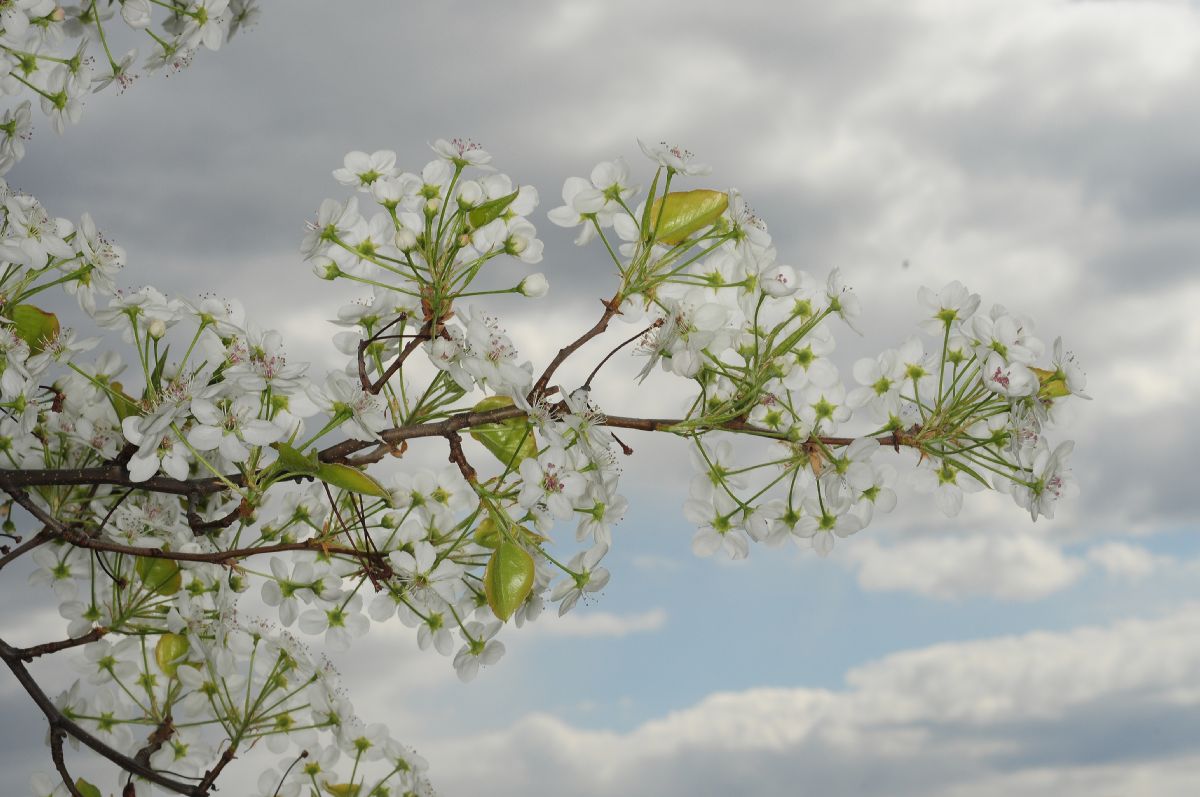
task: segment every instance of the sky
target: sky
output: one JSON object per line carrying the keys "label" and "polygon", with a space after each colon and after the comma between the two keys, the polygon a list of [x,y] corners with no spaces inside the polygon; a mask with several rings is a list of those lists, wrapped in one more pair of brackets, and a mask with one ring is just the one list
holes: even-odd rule
{"label": "sky", "polygon": [[[290,356],[337,368],[330,324],[345,295],[314,278],[297,252],[305,223],[324,198],[346,196],[330,175],[348,150],[394,149],[403,168],[418,171],[436,137],[469,136],[490,151],[498,168],[541,192],[537,223],[552,293],[536,305],[515,298],[494,304],[523,354],[539,366],[590,323],[612,282],[599,250],[579,249],[543,215],[558,203],[563,179],[621,154],[650,181],[636,138],[682,144],[715,169],[693,187],[738,187],[769,226],[782,261],[821,276],[837,265],[862,299],[864,335],[839,332],[836,358],[847,380],[853,362],[915,333],[917,287],[960,279],[984,299],[1033,316],[1045,341],[1061,335],[1087,370],[1090,395],[1068,426],[1081,496],[1035,524],[1003,496],[971,495],[961,516],[947,520],[923,497],[904,493],[901,508],[821,559],[804,549],[756,547],[743,563],[693,558],[682,508],[690,468],[681,445],[635,435],[622,484],[632,506],[607,560],[614,577],[599,598],[564,618],[506,635],[507,656],[467,686],[437,654],[420,654],[403,627],[379,629],[338,662],[362,718],[387,724],[429,760],[440,794],[875,795],[1126,797],[1194,794],[1200,779],[1200,507],[1195,494],[1200,372],[1200,7],[1170,0],[952,0],[716,3],[591,0],[267,2],[259,26],[180,74],[143,78],[125,94],[90,98],[82,122],[59,138],[43,123],[8,182],[37,196],[54,214],[75,218],[85,211],[130,254],[124,280],[191,297],[205,291],[240,298],[253,318],[284,333]],[[49,764],[35,710],[13,682],[0,679],[0,780],[16,788]],[[665,376],[633,391],[638,362],[621,361],[596,388],[601,407],[617,415],[670,412],[678,399]],[[58,621],[52,608],[15,577],[0,585],[13,638]],[[69,685],[70,671],[55,664],[40,671],[52,693]],[[513,284],[528,268],[502,266],[496,284]],[[234,783],[254,783],[250,761],[231,771]]]}

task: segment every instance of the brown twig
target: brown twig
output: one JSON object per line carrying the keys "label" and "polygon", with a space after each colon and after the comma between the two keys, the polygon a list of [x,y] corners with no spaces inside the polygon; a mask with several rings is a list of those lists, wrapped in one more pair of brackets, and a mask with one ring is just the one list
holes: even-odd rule
{"label": "brown twig", "polygon": [[358,345],[358,360],[360,381],[364,391],[373,394],[378,394],[390,378],[399,370],[410,355],[424,342],[432,338],[433,323],[431,319],[425,323],[421,329],[398,354],[396,358],[374,383],[370,382],[366,372],[365,357],[365,352],[369,344],[374,341],[375,337],[360,341]]}
{"label": "brown twig", "polygon": [[457,466],[464,478],[471,484],[475,484],[478,480],[476,471],[466,458],[461,445],[461,437],[455,430],[445,434],[450,450],[448,460]]}
{"label": "brown twig", "polygon": [[662,326],[664,322],[662,319],[658,319],[644,330],[641,331],[621,343],[613,349],[596,365],[583,384],[583,388],[590,388],[591,383],[598,373],[601,368],[619,351],[626,346],[642,337],[651,331]]}
{"label": "brown twig", "polygon": [[224,768],[236,757],[236,745],[232,744],[225,749],[217,763],[210,769],[206,771],[203,777],[195,788],[194,794],[199,795],[207,795],[216,779]]}
{"label": "brown twig", "polygon": [[134,759],[146,766],[150,767],[150,757],[168,741],[175,731],[172,716],[168,713],[150,734],[145,745],[134,755]]}
{"label": "brown twig", "polygon": [[196,510],[197,495],[193,493],[187,496],[186,520],[194,535],[201,536],[210,531],[226,528],[238,519],[248,516],[250,507],[244,499],[230,512],[225,516],[213,520],[205,521]]}
{"label": "brown twig", "polygon": [[605,310],[601,317],[594,326],[574,341],[561,349],[543,372],[528,395],[528,399],[531,403],[537,396],[544,395],[547,386],[551,377],[556,370],[565,360],[586,343],[604,332],[612,318],[619,313],[619,306],[622,298],[619,292],[613,298],[603,303]]}
{"label": "brown twig", "polygon": [[108,629],[104,627],[96,627],[87,633],[81,636],[55,642],[45,643],[25,648],[13,649],[23,662],[30,662],[35,658],[97,641],[108,633]]}
{"label": "brown twig", "polygon": [[28,540],[0,557],[0,569],[2,569],[12,561],[18,558],[29,551],[51,540],[54,536],[48,527],[44,526],[39,532]]}
{"label": "brown twig", "polygon": [[361,386],[364,391],[371,391],[372,384],[367,374],[365,355],[366,351],[370,344],[379,340],[381,335],[393,326],[407,319],[407,314],[401,313],[397,318],[390,322],[370,337],[359,342],[357,351],[358,371]]}
{"label": "brown twig", "polygon": [[65,733],[61,728],[51,727],[50,734],[51,758],[60,777],[72,797],[84,797],[75,784],[66,766],[63,748]]}

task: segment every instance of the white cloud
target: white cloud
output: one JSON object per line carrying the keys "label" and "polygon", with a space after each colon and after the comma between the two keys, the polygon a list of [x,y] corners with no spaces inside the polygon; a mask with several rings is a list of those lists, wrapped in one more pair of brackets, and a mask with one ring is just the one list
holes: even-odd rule
{"label": "white cloud", "polygon": [[665,556],[646,554],[640,554],[632,558],[632,565],[639,570],[654,572],[671,572],[680,570],[683,566],[681,562],[677,559]]}
{"label": "white cloud", "polygon": [[[624,793],[671,795],[788,793],[989,796],[1033,793],[1092,797],[1107,775],[1136,794],[1176,795],[1197,767],[1196,712],[1200,697],[1200,606],[1192,605],[1159,619],[1123,621],[1107,626],[940,645],[891,655],[848,672],[845,690],[761,689],[710,695],[696,705],[646,723],[626,733],[579,729],[546,714],[526,716],[508,730],[446,741],[422,748],[443,765],[434,772],[446,793],[605,795]],[[1127,765],[1088,758],[1089,746],[1107,742]],[[1141,722],[1150,717],[1164,732],[1152,739],[1141,739]]]}
{"label": "white cloud", "polygon": [[1082,575],[1086,568],[1084,561],[1064,555],[1059,547],[1033,534],[986,534],[925,538],[884,546],[870,539],[856,540],[846,547],[846,558],[856,570],[859,586],[869,591],[908,591],[929,597],[947,599],[981,596],[1010,600],[1036,600],[1070,586]]}
{"label": "white cloud", "polygon": [[1123,543],[1112,542],[1094,546],[1087,551],[1087,559],[1105,571],[1109,576],[1132,580],[1142,579],[1150,575],[1157,569],[1171,564],[1173,560],[1169,557],[1155,555],[1144,548]]}
{"label": "white cloud", "polygon": [[621,615],[603,611],[573,612],[561,617],[551,613],[539,618],[537,622],[526,627],[522,632],[525,636],[567,637],[574,638],[623,637],[632,634],[658,631],[665,627],[668,615],[663,608],[655,608],[642,612]]}

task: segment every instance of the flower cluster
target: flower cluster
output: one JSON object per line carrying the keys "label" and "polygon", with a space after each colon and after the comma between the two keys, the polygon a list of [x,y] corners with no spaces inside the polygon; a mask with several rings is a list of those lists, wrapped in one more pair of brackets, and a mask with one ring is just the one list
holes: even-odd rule
{"label": "flower cluster", "polygon": [[[344,652],[376,624],[398,622],[414,630],[420,647],[446,657],[464,682],[504,656],[501,629],[536,621],[549,604],[563,615],[609,584],[605,560],[628,505],[619,490],[620,427],[687,438],[694,470],[683,514],[695,525],[694,553],[745,557],[751,543],[800,542],[822,554],[894,507],[902,471],[951,515],[969,491],[995,487],[1036,517],[1050,514],[1073,486],[1067,464],[1071,445],[1045,439],[1068,396],[1083,396],[1085,376],[1058,341],[1047,351],[1027,318],[991,308],[959,283],[921,294],[927,334],[854,364],[850,389],[831,358],[839,324],[855,327],[860,305],[836,268],[822,280],[778,260],[770,235],[737,190],[671,190],[674,180],[707,172],[679,147],[642,145],[655,168],[644,199],[620,158],[567,181],[551,222],[580,229],[576,242],[602,241],[614,262],[617,286],[598,321],[539,371],[520,354],[492,305],[496,296],[542,297],[549,285],[539,272],[498,283],[490,262],[506,257],[523,272],[543,256],[532,215],[539,194],[494,170],[485,149],[458,139],[433,143],[435,157],[417,173],[402,171],[391,151],[351,152],[332,175],[354,195],[322,203],[300,246],[318,276],[365,293],[336,312],[334,340],[345,366],[319,379],[288,357],[280,333],[256,325],[236,300],[172,298],[153,288],[117,289],[125,254],[85,215],[78,223],[53,217],[35,199],[0,188],[0,477],[7,515],[29,514],[43,530],[11,556],[32,550],[33,582],[53,590],[70,639],[52,649],[75,649],[80,678],[55,701],[61,723],[93,734],[144,795],[154,779],[212,781],[232,757],[258,744],[284,759],[260,778],[260,794],[426,794],[422,759],[353,713],[330,664],[308,654],[301,637]],[[688,393],[676,419],[606,416],[593,400],[591,382],[625,345],[642,366],[638,380],[679,380]],[[639,330],[598,362],[582,386],[556,381],[557,367],[619,319]],[[100,342],[61,328],[41,293],[61,288],[93,323],[122,344],[90,355]],[[186,6],[208,21],[186,35],[210,47],[227,5],[211,0]],[[444,446],[442,467],[413,467],[403,457],[413,445]],[[0,643],[0,655],[12,669],[41,654]],[[272,616],[258,619],[239,597],[251,588]],[[889,449],[915,452],[906,469],[882,460]],[[62,793],[62,786],[38,779],[39,794]]]}
{"label": "flower cluster", "polygon": [[[658,167],[648,199],[635,207],[627,168],[621,161],[597,164],[590,179],[568,178],[563,189],[564,205],[549,214],[558,225],[583,227],[576,244],[606,238],[609,227],[620,241],[613,259],[621,277],[622,319],[635,323],[650,322],[634,353],[646,357],[641,380],[659,368],[694,384],[671,431],[693,440],[696,474],[683,512],[697,527],[692,549],[699,555],[747,556],[750,541],[776,544],[790,538],[826,555],[837,537],[852,535],[895,506],[896,467],[875,460],[883,447],[909,447],[921,455],[912,479],[950,516],[960,511],[963,493],[992,487],[1008,494],[1034,517],[1053,514],[1055,503],[1073,488],[1067,465],[1071,442],[1051,447],[1043,436],[1064,396],[1083,396],[1084,373],[1056,341],[1052,363],[1036,366],[1045,348],[1034,335],[1031,321],[998,307],[979,315],[979,298],[955,281],[937,293],[922,288],[919,299],[931,315],[921,326],[937,340],[930,348],[919,337],[854,365],[855,388],[847,389],[830,357],[835,348],[834,325],[840,321],[855,330],[860,304],[835,268],[824,281],[779,261],[768,231],[736,190],[669,192],[673,176],[704,173],[678,148],[642,146]],[[654,192],[665,174],[662,194]]]}
{"label": "flower cluster", "polygon": [[136,80],[137,47],[119,55],[118,40],[144,37],[150,49],[141,66],[146,73],[185,69],[199,48],[216,50],[241,29],[254,23],[260,13],[254,0],[119,0],[119,23],[111,3],[86,0],[76,6],[61,6],[54,0],[10,0],[0,5],[0,92],[9,96],[32,96],[0,114],[0,176],[25,156],[25,144],[32,136],[32,101],[36,101],[58,134],[81,118],[85,96],[114,85],[122,92]]}

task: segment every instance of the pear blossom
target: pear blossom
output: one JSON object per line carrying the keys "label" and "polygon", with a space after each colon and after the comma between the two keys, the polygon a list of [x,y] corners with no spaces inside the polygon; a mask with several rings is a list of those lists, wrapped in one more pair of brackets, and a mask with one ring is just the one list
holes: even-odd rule
{"label": "pear blossom", "polygon": [[607,585],[610,575],[608,569],[597,566],[608,551],[608,545],[598,544],[575,555],[568,564],[568,569],[573,572],[558,583],[551,592],[551,600],[559,603],[558,616],[564,615],[572,609],[583,595],[600,591]]}
{"label": "pear blossom", "polygon": [[551,519],[566,519],[572,515],[574,502],[582,496],[587,484],[580,474],[570,467],[567,453],[564,449],[552,447],[536,458],[522,459],[519,470],[523,485],[518,500],[521,506],[531,511],[538,520],[539,526],[549,526]]}
{"label": "pear blossom", "polygon": [[468,139],[453,138],[449,140],[443,139],[437,139],[431,146],[435,153],[449,162],[459,166],[474,166],[478,168],[484,168],[491,160],[491,155],[478,144]]}
{"label": "pear blossom", "polygon": [[485,624],[472,620],[462,627],[462,634],[466,642],[454,656],[454,666],[460,681],[467,682],[473,680],[477,675],[480,667],[495,664],[504,655],[505,647],[500,641],[493,639],[502,626],[498,621]]}
{"label": "pear blossom", "polygon": [[378,181],[391,179],[397,176],[395,152],[388,150],[379,150],[369,155],[365,152],[355,151],[348,153],[345,157],[343,167],[333,171],[334,178],[343,185],[356,187],[361,191],[370,191],[372,186]]}
{"label": "pear blossom", "polygon": [[701,176],[711,172],[711,167],[705,164],[693,162],[693,154],[687,150],[661,142],[656,145],[648,144],[639,139],[638,143],[646,157],[664,167],[686,176]]}

